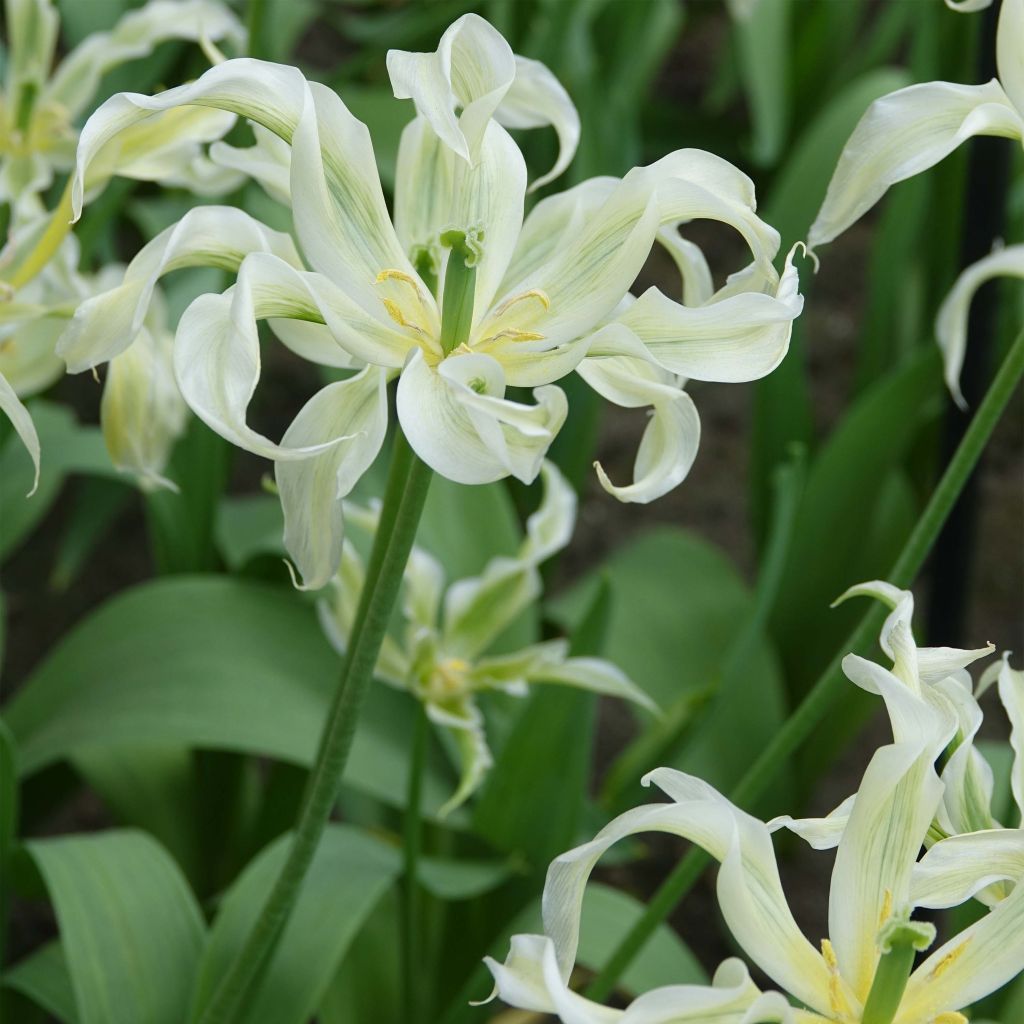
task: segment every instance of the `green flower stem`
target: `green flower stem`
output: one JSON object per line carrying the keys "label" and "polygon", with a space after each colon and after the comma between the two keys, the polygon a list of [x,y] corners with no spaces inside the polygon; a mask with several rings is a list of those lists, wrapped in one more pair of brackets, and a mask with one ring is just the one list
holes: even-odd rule
{"label": "green flower stem", "polygon": [[[1024,372],[1024,331],[1019,333],[887,579],[898,587],[910,587],[980,456],[1007,403]],[[841,661],[847,652],[866,650],[879,632],[888,609],[875,602],[804,699],[729,794],[732,801],[743,808],[757,800],[822,718],[845,684]],[[654,931],[698,880],[710,859],[703,850],[694,849],[684,857],[655,893],[643,914],[627,934],[585,994],[600,1002],[609,996],[617,982]]]}
{"label": "green flower stem", "polygon": [[357,719],[370,683],[387,626],[397,596],[433,473],[413,452],[399,427],[396,433],[387,488],[347,654],[339,682],[322,733],[318,753],[306,789],[287,860],[245,942],[200,1017],[201,1024],[223,1024],[237,1019],[291,912],[330,815],[354,737]]}
{"label": "green flower stem", "polygon": [[429,730],[429,721],[424,706],[417,709],[417,718],[411,752],[403,834],[402,939],[401,954],[402,960],[404,1016],[405,1024],[416,1024],[420,1017],[419,967],[421,960],[419,944],[421,938],[418,873],[418,866],[421,844],[421,804],[424,768]]}

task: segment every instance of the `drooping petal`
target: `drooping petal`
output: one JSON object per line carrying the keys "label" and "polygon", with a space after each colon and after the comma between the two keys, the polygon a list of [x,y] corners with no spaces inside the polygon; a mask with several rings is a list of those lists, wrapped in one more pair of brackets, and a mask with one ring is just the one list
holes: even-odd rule
{"label": "drooping petal", "polygon": [[100,409],[100,421],[107,449],[116,468],[134,475],[144,490],[162,487],[177,490],[176,486],[163,475],[174,443],[185,429],[187,409],[174,377],[172,358],[173,337],[167,330],[151,330],[144,326],[139,331],[133,345],[109,362]]}
{"label": "drooping petal", "polygon": [[459,783],[454,794],[439,808],[438,815],[442,819],[463,804],[479,787],[494,762],[485,734],[483,717],[473,698],[468,696],[447,701],[443,704],[428,701],[425,705],[426,712],[432,722],[449,730],[456,744],[461,762]]}
{"label": "drooping petal", "polygon": [[635,808],[614,819],[593,840],[554,859],[548,871],[543,898],[545,930],[552,939],[561,976],[566,981],[576,956],[583,894],[587,878],[600,856],[618,840],[643,831],[662,831],[688,838],[721,862],[717,888],[720,905],[732,935],[750,957],[779,985],[814,1009],[829,1013],[832,977],[824,959],[800,932],[783,894],[769,832],[764,824],[741,811],[701,780],[663,767],[646,776],[643,783],[655,782],[675,802],[667,804],[651,804]]}
{"label": "drooping petal", "polygon": [[234,147],[222,141],[213,143],[208,154],[214,163],[239,172],[259,183],[271,198],[286,206],[291,206],[290,178],[291,168],[291,147],[276,134],[259,124],[251,124],[255,139],[254,145],[246,147]]}
{"label": "drooping petal", "polygon": [[967,330],[970,305],[979,287],[992,278],[1002,276],[1024,277],[1024,245],[1015,245],[996,251],[971,265],[961,273],[940,307],[935,324],[936,336],[943,360],[946,385],[960,409],[966,409],[967,405],[960,389],[960,378],[967,346]]}
{"label": "drooping petal", "polygon": [[487,124],[511,87],[516,75],[516,62],[510,46],[496,29],[478,15],[467,14],[454,22],[443,34],[435,52],[423,54],[391,49],[387,55],[387,66],[395,97],[399,99],[412,99],[419,114],[448,147],[468,163],[475,163]]}
{"label": "drooping petal", "polygon": [[559,153],[555,165],[546,173],[531,184],[530,191],[536,190],[562,174],[574,156],[580,138],[580,122],[578,113],[567,92],[551,71],[539,61],[515,55],[515,79],[494,114],[498,122],[508,128],[520,129],[553,126],[557,134],[559,143]]}
{"label": "drooping petal", "polygon": [[27,496],[32,496],[38,486],[40,469],[40,444],[38,435],[30,415],[4,376],[0,373],[0,411],[7,416],[32,459],[34,470],[33,485]]}
{"label": "drooping petal", "polygon": [[976,135],[995,135],[1019,139],[1024,133],[1024,122],[999,83],[994,80],[982,85],[960,85],[943,82],[918,83],[887,95],[873,102],[861,119],[844,148],[815,221],[810,230],[808,243],[813,248],[832,240],[854,223],[883,196],[889,187],[934,166],[967,139]]}
{"label": "drooping petal", "polygon": [[759,379],[775,369],[788,351],[793,321],[802,311],[803,300],[798,291],[799,282],[791,250],[775,295],[743,293],[701,306],[682,305],[670,299],[656,288],[648,289],[618,320],[630,329],[646,346],[652,357],[668,372],[699,380],[734,382]]}
{"label": "drooping petal", "polygon": [[[1012,892],[979,920],[932,952],[911,975],[900,1006],[899,1023],[934,1019],[940,1013],[955,1011],[972,1004],[1019,975],[1024,958],[1024,885],[1020,882],[1024,835],[1017,830],[1000,830],[950,838],[936,844],[922,860],[917,877],[922,904],[944,906],[967,899],[974,888],[1016,870],[1016,884]],[[964,871],[969,862],[975,870]]]}
{"label": "drooping petal", "polygon": [[527,519],[525,527],[526,537],[520,551],[520,558],[538,564],[565,548],[570,542],[576,521],[577,499],[575,490],[553,462],[545,460],[541,467],[543,493],[540,505]]}
{"label": "drooping petal", "polygon": [[1024,47],[1021,42],[1024,37],[1024,2],[1020,0],[1003,0],[997,32],[996,49],[997,66],[999,79],[1008,97],[1024,117]]}
{"label": "drooping petal", "polygon": [[120,64],[146,56],[160,43],[173,39],[196,41],[204,39],[215,42],[227,39],[237,45],[243,45],[245,38],[244,28],[226,5],[208,0],[152,0],[144,8],[127,13],[110,32],[98,32],[89,36],[60,63],[44,93],[45,99],[64,105],[72,121],[88,107],[105,73]]}
{"label": "drooping petal", "polygon": [[380,451],[387,429],[387,371],[370,366],[351,378],[325,386],[300,411],[282,438],[282,446],[302,450],[329,443],[330,448],[313,458],[276,463],[275,474],[284,514],[284,543],[303,580],[303,589],[320,589],[336,573],[341,557],[344,524],[342,503]]}
{"label": "drooping petal", "polygon": [[54,315],[46,306],[36,307],[34,311],[24,308],[25,318],[18,316],[8,303],[3,315],[13,314],[11,320],[4,322],[0,328],[0,371],[18,396],[24,398],[43,391],[62,376],[66,370],[64,363],[55,353],[55,346],[67,322],[63,317]]}
{"label": "drooping petal", "polygon": [[817,850],[835,849],[841,840],[850,816],[857,794],[851,794],[826,816],[819,818],[803,818],[795,819],[788,815],[777,816],[766,823],[770,831],[785,828],[804,839],[811,847]]}
{"label": "drooping petal", "polygon": [[1014,756],[1011,777],[1011,788],[1016,805],[1021,817],[1022,826],[1024,826],[1024,671],[1014,669],[1010,666],[1007,653],[1003,659],[998,676],[998,691],[1011,725],[1010,741]]}
{"label": "drooping petal", "polygon": [[683,301],[686,306],[699,306],[710,300],[715,292],[711,271],[703,252],[698,245],[684,238],[679,234],[678,225],[669,225],[659,230],[657,240],[667,251],[680,272],[682,287]]}
{"label": "drooping petal", "polygon": [[242,211],[232,207],[201,206],[192,209],[179,221],[166,229],[143,247],[127,267],[123,281],[115,288],[88,299],[79,306],[58,344],[57,353],[67,362],[69,372],[76,373],[95,366],[127,350],[144,323],[156,283],[163,275],[188,266],[213,266],[230,271],[237,270],[245,256],[254,252],[270,252],[294,267],[301,267],[301,262],[289,235],[268,228]]}
{"label": "drooping petal", "polygon": [[588,657],[576,657],[547,664],[536,664],[529,667],[526,679],[528,683],[549,683],[567,685],[604,695],[633,701],[651,711],[657,712],[658,708],[654,701],[618,667],[603,659]]}
{"label": "drooping petal", "polygon": [[428,365],[421,350],[416,350],[401,375],[397,397],[397,410],[404,431],[417,455],[443,476],[460,483],[487,483],[511,475],[528,484],[536,477],[545,454],[565,419],[568,406],[563,392],[553,385],[535,389],[536,406],[526,406],[504,398],[505,380],[499,363],[485,355],[471,353],[450,355],[434,368]]}

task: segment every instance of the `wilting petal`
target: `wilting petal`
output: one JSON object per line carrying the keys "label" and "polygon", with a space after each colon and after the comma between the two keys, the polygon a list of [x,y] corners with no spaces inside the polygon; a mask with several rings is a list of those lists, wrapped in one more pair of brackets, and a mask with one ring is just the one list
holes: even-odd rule
{"label": "wilting petal", "polygon": [[43,96],[66,107],[72,121],[88,107],[105,73],[121,63],[148,55],[162,42],[173,39],[218,41],[228,39],[240,46],[244,42],[245,32],[238,20],[225,5],[207,0],[151,0],[145,7],[126,14],[111,31],[95,33],[89,36],[60,63]]}
{"label": "wilting petal", "polygon": [[567,92],[550,70],[541,62],[516,55],[515,60],[515,77],[511,87],[493,115],[499,123],[507,127],[517,129],[551,126],[555,128],[559,142],[559,153],[555,164],[550,171],[532,183],[530,191],[538,189],[563,173],[574,156],[580,138],[580,125],[579,116]]}
{"label": "wilting petal", "polygon": [[551,386],[535,389],[536,406],[528,406],[504,399],[505,383],[500,364],[486,355],[470,354],[449,356],[433,369],[427,363],[421,350],[416,350],[402,373],[397,393],[397,409],[402,426],[415,452],[439,473],[459,483],[486,483],[511,475],[528,484],[536,477],[545,453],[565,420],[567,405],[563,391]]}
{"label": "wilting petal", "polygon": [[441,232],[454,228],[475,233],[482,241],[482,253],[476,265],[474,307],[476,323],[485,315],[508,266],[523,221],[526,169],[522,154],[507,132],[499,124],[489,123],[480,142],[478,162],[470,166],[443,143],[424,120],[417,118],[404,129],[398,153],[395,196],[395,229],[407,253],[427,261],[440,290],[444,255],[439,242]]}
{"label": "wilting petal", "polygon": [[1020,0],[1003,0],[997,32],[996,55],[999,79],[1008,97],[1024,117],[1024,44],[1024,2]]}
{"label": "wilting petal", "polygon": [[1017,829],[991,829],[950,837],[935,844],[915,867],[912,880],[911,899],[914,905],[936,909],[959,906],[990,884],[1004,881],[1017,882],[1024,878],[1024,831]]}
{"label": "wilting petal", "polygon": [[788,351],[793,321],[802,311],[803,300],[798,291],[799,282],[791,250],[775,296],[753,293],[735,295],[710,304],[694,307],[676,303],[655,288],[648,289],[618,320],[640,338],[659,365],[672,373],[699,380],[733,382],[759,379],[775,369]]}
{"label": "wilting petal", "polygon": [[960,377],[967,345],[967,330],[970,305],[978,288],[992,278],[1002,276],[1024,277],[1024,245],[1016,245],[999,250],[971,265],[961,273],[940,308],[935,324],[936,336],[943,358],[945,382],[960,409],[966,409],[967,405],[960,389]]}
{"label": "wilting petal", "polygon": [[804,839],[811,847],[817,850],[835,849],[841,840],[850,816],[857,795],[851,794],[826,816],[821,818],[805,818],[795,819],[788,815],[777,816],[766,823],[770,831],[775,831],[780,828],[785,828]]}
{"label": "wilting petal", "polygon": [[4,376],[0,373],[0,411],[7,416],[31,457],[34,467],[34,477],[29,496],[34,493],[39,482],[40,464],[40,443],[34,424],[28,411],[18,398],[11,386]]}
{"label": "wilting petal", "polygon": [[[487,21],[475,14],[467,14],[455,21],[443,34],[435,52],[423,54],[391,49],[387,55],[387,66],[396,99],[413,99],[419,114],[448,147],[469,163],[475,163],[487,124],[511,86],[516,74],[516,62],[509,44]],[[456,107],[461,107],[461,113],[456,115]]]}
{"label": "wilting petal", "polygon": [[325,386],[301,410],[282,438],[283,447],[299,450],[330,444],[330,448],[313,458],[277,463],[274,470],[284,514],[284,543],[303,579],[303,590],[323,587],[337,570],[341,556],[344,527],[342,503],[380,451],[387,428],[386,371],[370,366],[351,378]]}
{"label": "wilting petal", "polygon": [[829,933],[841,973],[859,1000],[866,1000],[879,958],[876,936],[888,916],[909,910],[911,872],[942,795],[942,787],[932,767],[938,752],[933,744],[907,741],[878,749],[872,758],[862,780],[839,846],[832,877],[829,904]]}
{"label": "wilting petal", "polygon": [[471,696],[439,704],[434,702],[426,702],[425,709],[431,721],[449,730],[457,745],[461,762],[460,779],[456,791],[439,810],[438,817],[445,817],[466,801],[480,785],[486,773],[494,763],[484,732],[482,715]]}
{"label": "wilting petal", "polygon": [[540,505],[528,518],[525,526],[526,536],[520,554],[520,558],[539,564],[567,546],[571,539],[576,520],[577,502],[576,492],[553,462],[545,460],[541,467],[541,477],[543,485],[543,495]]}
{"label": "wilting petal", "polygon": [[57,352],[67,362],[69,372],[80,372],[112,358],[129,347],[144,323],[156,283],[163,275],[188,266],[213,266],[231,271],[237,270],[245,256],[253,252],[271,252],[291,265],[301,267],[301,262],[289,235],[272,230],[242,211],[231,207],[201,206],[190,210],[180,221],[163,231],[141,249],[126,269],[123,282],[113,289],[86,300],[78,308],[58,344]]}
{"label": "wilting petal", "polygon": [[683,301],[686,306],[699,306],[710,300],[715,292],[711,271],[703,252],[698,245],[680,236],[678,229],[679,225],[670,225],[659,230],[657,239],[670,255],[680,272],[682,284]]}
{"label": "wilting petal", "polygon": [[254,145],[246,147],[235,147],[221,141],[210,146],[210,158],[214,163],[239,172],[258,182],[271,197],[283,205],[290,207],[292,202],[290,188],[291,148],[283,139],[261,125],[253,123],[251,126],[256,140]]}
{"label": "wilting petal", "polygon": [[[979,920],[934,951],[911,975],[900,1006],[899,1021],[932,1020],[939,1012],[954,1011],[974,1003],[1019,975],[1024,957],[1024,885],[1018,880],[1012,892]],[[1016,865],[1016,879],[1020,879],[1021,855],[1024,850],[1024,836],[1015,830],[999,830],[948,839],[936,844],[923,859],[916,875],[924,905],[946,906],[951,896],[967,898],[977,882],[1005,876]],[[971,862],[979,879],[964,874],[964,863]]]}
{"label": "wilting petal", "polygon": [[763,823],[744,813],[703,781],[664,767],[644,777],[645,785],[653,781],[671,797],[674,803],[642,805],[614,819],[592,841],[557,857],[548,870],[543,899],[545,930],[553,940],[561,976],[567,980],[576,955],[582,899],[587,878],[601,855],[618,840],[640,832],[653,830],[676,834],[697,844],[722,863],[717,887],[720,906],[731,932],[748,955],[777,983],[814,1009],[828,1013],[831,976],[825,960],[800,932],[783,894],[769,832]]}
{"label": "wilting petal", "polygon": [[630,356],[601,356],[584,359],[577,370],[588,384],[609,401],[628,408],[651,406],[652,415],[643,435],[634,466],[634,483],[618,486],[612,483],[599,463],[594,464],[602,487],[621,501],[647,503],[670,491],[685,478],[696,456],[700,437],[700,420],[692,401],[687,393],[675,383],[667,372],[641,358]]}
{"label": "wilting petal", "polygon": [[144,490],[162,487],[177,489],[163,474],[173,445],[186,425],[187,409],[174,378],[172,358],[173,336],[165,331],[152,331],[144,326],[139,331],[134,344],[109,362],[100,409],[100,421],[107,449],[116,468],[134,475]]}
{"label": "wilting petal", "polygon": [[911,177],[935,165],[967,139],[976,135],[996,135],[1019,139],[1024,131],[1024,121],[996,80],[980,85],[958,85],[941,81],[912,85],[874,101],[856,126],[841,155],[822,206],[810,230],[808,242],[812,248],[833,240],[872,207],[893,184]]}

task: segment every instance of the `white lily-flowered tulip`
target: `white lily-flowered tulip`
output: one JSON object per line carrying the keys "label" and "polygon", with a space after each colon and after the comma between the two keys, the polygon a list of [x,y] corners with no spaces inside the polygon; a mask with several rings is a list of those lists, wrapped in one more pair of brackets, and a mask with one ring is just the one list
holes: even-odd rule
{"label": "white lily-flowered tulip", "polygon": [[[161,43],[172,39],[244,42],[244,30],[228,8],[211,0],[153,0],[143,8],[126,14],[111,31],[91,35],[53,67],[60,20],[51,0],[5,0],[9,43],[6,76],[0,102],[0,201],[16,206],[50,186],[55,172],[72,168],[77,137],[74,122],[87,110],[105,73],[122,63],[144,57]],[[222,137],[234,121],[216,112],[198,112],[163,123],[159,139],[137,133],[121,140],[116,152],[110,151],[94,166],[93,185],[112,173],[184,186],[200,191],[234,187],[231,176],[201,155],[197,143]]]}
{"label": "white lily-flowered tulip", "polygon": [[[476,695],[492,690],[523,697],[532,683],[560,684],[627,699],[653,709],[651,699],[611,663],[594,657],[569,657],[567,641],[558,639],[535,644],[511,653],[487,656],[487,651],[539,596],[542,588],[538,566],[569,543],[575,520],[575,493],[552,463],[545,462],[541,471],[545,491],[540,507],[526,522],[526,537],[513,557],[493,557],[478,577],[461,579],[446,586],[443,566],[428,552],[414,547],[404,577],[401,632],[386,636],[375,671],[376,677],[422,700],[430,720],[450,734],[460,755],[461,769],[459,786],[440,812],[443,816],[463,803],[480,786],[493,760],[485,735],[483,718]],[[332,644],[342,653],[346,651],[364,578],[364,563],[347,537],[341,553],[340,569],[318,604],[321,621]],[[373,532],[376,528],[376,513],[348,506],[349,519]],[[303,463],[285,463],[286,470],[298,469]]]}
{"label": "white lily-flowered tulip", "polygon": [[[435,54],[390,53],[388,62],[397,96],[413,98],[418,114],[401,136],[393,223],[379,182],[369,133],[334,92],[306,80],[296,68],[247,59],[227,61],[191,84],[153,97],[123,93],[104,104],[85,127],[79,148],[73,205],[78,214],[92,161],[118,135],[163,112],[212,107],[246,116],[257,126],[257,144],[248,150],[218,145],[211,157],[253,175],[273,196],[289,201],[301,257],[236,244],[232,230],[212,231],[210,247],[195,247],[185,232],[167,240],[161,254],[129,268],[137,283],[189,262],[237,266],[237,283],[221,295],[200,296],[181,320],[175,344],[175,366],[186,401],[212,428],[239,446],[283,464],[310,463],[280,481],[283,504],[338,546],[342,532],[341,501],[377,452],[387,414],[383,385],[397,376],[398,419],[416,454],[442,475],[461,483],[486,483],[508,476],[531,482],[567,414],[566,397],[554,383],[574,370],[614,404],[652,410],[630,484],[616,486],[601,472],[601,484],[623,501],[651,501],[683,480],[699,446],[699,420],[681,378],[736,382],[764,376],[784,357],[802,301],[791,258],[781,277],[773,267],[779,235],[756,216],[753,185],[738,169],[709,153],[685,149],[618,179],[600,177],[542,201],[523,219],[528,177],[521,152],[504,127],[554,126],[562,147],[552,175],[567,165],[576,143],[579,122],[568,96],[542,64],[516,57],[500,34],[481,18],[469,14],[451,26]],[[661,231],[700,217],[734,226],[750,248],[753,261],[716,293],[704,288],[698,304],[679,304],[652,288],[634,302],[627,293]],[[261,370],[256,322],[265,317],[288,346],[315,362],[362,369],[353,377],[325,389],[308,402],[279,444],[251,429],[245,416]],[[113,297],[82,311],[64,348],[73,370],[91,366],[117,345],[106,318],[139,324],[149,283],[125,290],[122,311]],[[337,568],[329,560],[307,566],[297,557],[307,587],[322,587]],[[533,405],[507,395],[509,387],[533,388]],[[249,238],[262,229],[250,221]]]}
{"label": "white lily-flowered tulip", "polygon": [[[988,652],[916,647],[909,629],[912,600],[907,593],[878,582],[851,590],[880,597],[894,608],[882,632],[882,647],[894,662],[891,670],[850,654],[843,669],[856,684],[882,696],[892,721],[894,742],[874,752],[857,792],[826,819],[777,819],[766,824],[739,809],[705,782],[671,769],[658,769],[643,779],[660,787],[672,801],[641,806],[616,818],[590,842],[555,859],[548,872],[543,901],[545,936],[519,936],[505,965],[489,962],[500,996],[511,1004],[556,1013],[572,1024],[603,1024],[607,1021],[791,1020],[808,1024],[967,1024],[962,1010],[1024,971],[1024,885],[1024,832],[996,827],[941,839],[919,860],[935,821],[961,812],[945,796],[976,769],[946,763],[941,781],[934,764],[956,742],[955,752],[971,747],[961,721],[964,692],[955,674]],[[588,876],[602,854],[618,840],[645,831],[669,832],[699,845],[719,861],[718,900],[726,924],[747,956],[801,1008],[744,1017],[740,1009],[712,1018],[701,1001],[710,998],[709,989],[659,989],[640,998],[624,1012],[597,1006],[566,990],[578,943],[583,892]],[[785,899],[772,846],[772,832],[784,824],[820,848],[837,847],[829,899],[828,934],[816,948],[800,931]],[[915,967],[916,955],[935,943],[935,926],[912,918],[915,908],[951,907],[1001,885],[1002,897],[982,919],[944,943]],[[1016,691],[1010,702],[1020,717],[1020,682],[1004,670],[1000,683]]]}
{"label": "white lily-flowered tulip", "polygon": [[887,95],[873,102],[854,130],[841,155],[822,206],[810,230],[808,244],[813,248],[833,240],[867,212],[893,185],[935,165],[970,137],[989,134],[1024,141],[1024,0],[1003,0],[997,32],[997,78],[979,85],[962,85],[939,81],[913,85]]}

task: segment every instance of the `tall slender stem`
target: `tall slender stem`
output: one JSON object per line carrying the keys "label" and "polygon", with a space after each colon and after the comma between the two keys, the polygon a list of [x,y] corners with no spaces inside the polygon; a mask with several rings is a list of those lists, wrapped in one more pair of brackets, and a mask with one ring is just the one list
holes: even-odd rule
{"label": "tall slender stem", "polygon": [[[1017,337],[888,577],[895,586],[908,587],[916,576],[980,456],[1013,391],[1024,374],[1024,330]],[[782,767],[826,713],[843,686],[842,659],[847,652],[865,650],[880,630],[887,610],[878,603],[871,608],[798,707],[762,751],[729,796],[738,806],[748,805],[760,797]],[[659,923],[666,918],[699,878],[710,859],[701,849],[694,849],[684,857],[651,898],[646,909],[616,949],[602,971],[587,990],[588,997],[599,1001],[608,997],[620,977],[645,944]]]}
{"label": "tall slender stem", "polygon": [[396,433],[387,488],[344,666],[322,733],[317,757],[308,781],[288,857],[241,950],[215,990],[200,1019],[203,1024],[235,1021],[291,912],[330,815],[353,740],[357,721],[400,586],[433,473],[413,452],[399,427]]}
{"label": "tall slender stem", "polygon": [[421,798],[429,725],[425,709],[421,706],[418,710],[410,761],[406,805],[404,813],[401,943],[403,986],[404,1018],[405,1024],[417,1024],[420,1018],[421,994],[419,990],[419,960],[421,933],[419,906],[418,864],[421,846]]}

